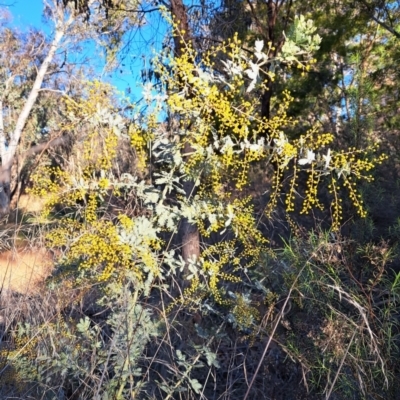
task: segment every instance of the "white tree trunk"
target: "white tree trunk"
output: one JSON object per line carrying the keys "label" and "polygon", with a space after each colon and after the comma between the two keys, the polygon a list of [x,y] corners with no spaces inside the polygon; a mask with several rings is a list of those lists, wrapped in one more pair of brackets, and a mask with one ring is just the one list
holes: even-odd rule
{"label": "white tree trunk", "polygon": [[64,34],[64,29],[57,29],[55,35],[54,39],[50,47],[49,52],[39,68],[38,73],[27,100],[18,118],[14,131],[11,135],[7,151],[8,160],[5,160],[6,163],[11,161],[14,157],[16,153],[17,147],[27,120],[36,101],[44,79],[51,61],[52,61]]}

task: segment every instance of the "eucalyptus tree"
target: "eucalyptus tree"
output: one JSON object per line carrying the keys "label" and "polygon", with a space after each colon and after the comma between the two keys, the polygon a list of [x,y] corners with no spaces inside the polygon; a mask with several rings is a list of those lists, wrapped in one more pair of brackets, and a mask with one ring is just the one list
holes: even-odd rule
{"label": "eucalyptus tree", "polygon": [[[53,101],[61,100],[66,88],[73,86],[73,82],[57,85],[57,78],[63,74],[72,80],[77,71],[71,72],[71,54],[86,41],[93,40],[96,44],[107,48],[107,64],[112,65],[116,48],[122,44],[121,38],[127,30],[139,23],[136,13],[128,14],[110,10],[97,1],[75,2],[52,0],[44,0],[43,15],[52,28],[49,36],[43,32],[20,33],[8,26],[4,17],[0,27],[1,31],[0,82],[2,89],[0,97],[0,155],[1,159],[0,182],[0,214],[6,214],[10,208],[11,185],[13,178],[13,169],[19,149],[26,139],[27,127],[36,104],[47,92],[53,92]],[[39,141],[47,143],[47,147],[60,144],[62,140],[54,140],[61,130],[60,125],[56,130],[56,134],[51,131],[54,127],[42,120],[42,133],[47,132]],[[126,2],[129,6],[134,6],[138,3],[130,0]],[[54,112],[58,108],[53,106],[47,112]],[[35,153],[34,149],[30,149],[30,154]],[[35,149],[44,150],[42,146]],[[31,142],[29,147],[35,144]]]}
{"label": "eucalyptus tree", "polygon": [[[55,23],[55,30],[51,43],[46,43],[45,38],[40,34],[36,41],[34,36],[24,45],[13,32],[6,28],[1,32],[5,40],[2,41],[3,50],[2,65],[2,84],[4,88],[1,98],[0,117],[0,151],[1,161],[0,186],[0,212],[3,214],[8,212],[10,203],[10,197],[11,171],[16,153],[29,117],[39,95],[43,82],[60,47],[63,37],[72,24],[74,19],[72,15],[66,18],[61,9],[55,7],[53,15]],[[24,76],[27,69],[38,69],[30,87],[25,91],[23,101],[14,125],[10,124],[4,124],[4,117],[13,113],[13,103],[8,104],[13,87],[26,80]],[[20,52],[14,52],[15,48],[19,48]]]}

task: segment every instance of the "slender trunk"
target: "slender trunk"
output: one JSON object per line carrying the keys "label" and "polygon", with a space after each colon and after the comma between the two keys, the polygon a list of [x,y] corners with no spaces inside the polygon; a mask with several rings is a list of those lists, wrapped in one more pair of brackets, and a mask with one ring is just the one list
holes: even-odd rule
{"label": "slender trunk", "polygon": [[[171,12],[178,26],[174,36],[175,56],[179,57],[185,53],[185,43],[191,43],[192,41],[190,34],[187,12],[182,0],[171,0]],[[187,266],[189,261],[199,259],[200,253],[200,237],[198,227],[185,218],[181,221],[180,228],[180,237],[182,244],[182,256]],[[192,179],[184,182],[183,186],[187,200],[194,195],[195,189],[195,185]],[[184,158],[188,160],[193,150],[191,147],[189,142],[186,142],[183,150]],[[188,274],[187,267],[183,273],[183,279]],[[178,32],[182,35],[184,43],[181,42],[181,37]]]}
{"label": "slender trunk", "polygon": [[9,211],[10,207],[10,194],[11,172],[11,168],[3,168],[0,174],[0,216],[6,215]]}
{"label": "slender trunk", "polygon": [[54,57],[55,53],[64,34],[64,29],[57,29],[54,39],[50,47],[49,52],[39,68],[38,73],[27,100],[18,118],[15,129],[11,136],[8,148],[9,160],[14,158],[21,135],[31,111],[36,101],[45,76],[49,66]]}
{"label": "slender trunk", "polygon": [[[278,7],[275,0],[268,0],[267,5],[267,24],[264,28],[265,39],[273,44],[274,49],[272,52],[272,57],[276,56],[282,47],[284,42],[283,39],[277,40],[276,35],[276,28],[278,13],[283,3]],[[265,88],[261,98],[261,117],[267,120],[269,120],[271,116],[271,101],[273,94],[273,83],[271,79],[267,73],[264,78],[264,82],[266,83],[266,88]],[[289,2],[287,13],[290,13],[291,2]],[[269,136],[269,132],[264,132],[265,136]],[[270,64],[267,64],[268,69],[270,68]]]}
{"label": "slender trunk", "polygon": [[[200,255],[200,238],[199,231],[197,225],[190,223],[187,218],[183,218],[181,222],[180,229],[180,235],[182,243],[182,257],[186,264],[192,259],[193,260],[198,259]],[[187,199],[193,196],[195,188],[194,182],[192,180],[188,180],[184,182],[183,187]],[[191,152],[191,146],[187,143],[184,147],[185,153]],[[187,274],[187,270],[185,270],[183,277]]]}
{"label": "slender trunk", "polygon": [[[266,37],[267,41],[273,43],[276,50],[272,53],[274,57],[277,53],[277,49],[278,45],[275,40],[275,29],[277,17],[277,9],[275,4],[273,0],[268,0],[267,7],[267,25],[265,28]],[[261,116],[263,120],[269,121],[271,117],[271,101],[273,93],[273,83],[269,75],[265,73],[264,80],[265,88],[262,94],[261,99]],[[267,140],[270,139],[270,132],[267,126],[265,130],[262,134]],[[275,171],[279,170],[278,169],[278,165],[276,162],[272,162]],[[267,68],[270,69],[270,64],[267,64]],[[271,145],[275,144],[271,140]]]}
{"label": "slender trunk", "polygon": [[4,215],[9,212],[10,194],[11,170],[11,165],[6,162],[7,158],[7,153],[6,140],[4,128],[3,111],[3,103],[0,99],[0,153],[2,164],[0,171],[0,216]]}

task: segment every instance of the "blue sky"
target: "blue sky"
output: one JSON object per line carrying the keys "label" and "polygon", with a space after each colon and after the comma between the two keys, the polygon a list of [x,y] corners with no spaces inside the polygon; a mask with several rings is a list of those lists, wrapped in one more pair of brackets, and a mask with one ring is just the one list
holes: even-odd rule
{"label": "blue sky", "polygon": [[[146,26],[138,31],[130,33],[131,46],[126,53],[124,61],[115,73],[103,75],[101,67],[96,69],[100,75],[124,93],[129,87],[134,100],[139,100],[141,96],[140,72],[143,67],[145,58],[147,66],[152,57],[153,49],[160,49],[162,39],[164,35],[166,27],[158,15],[154,14],[150,17]],[[31,28],[35,28],[43,30],[47,33],[51,33],[51,28],[42,20],[43,0],[0,0],[0,6],[5,7],[9,10],[12,15],[11,25],[23,30]],[[85,51],[91,53],[95,52],[94,46],[87,45]]]}
{"label": "blue sky", "polygon": [[41,0],[2,0],[1,3],[3,5],[10,5],[7,7],[13,16],[13,24],[21,28],[27,27],[31,26],[39,28],[43,26],[41,14],[42,16],[43,5]]}

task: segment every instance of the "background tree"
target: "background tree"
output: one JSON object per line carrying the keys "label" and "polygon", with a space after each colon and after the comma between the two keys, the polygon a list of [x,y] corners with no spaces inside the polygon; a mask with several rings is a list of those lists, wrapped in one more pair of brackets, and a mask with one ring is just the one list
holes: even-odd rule
{"label": "background tree", "polygon": [[[11,170],[22,133],[32,109],[36,101],[44,79],[59,47],[62,39],[64,35],[74,20],[72,15],[66,20],[61,8],[54,10],[55,26],[55,31],[53,41],[47,46],[47,51],[39,65],[37,74],[33,82],[32,88],[27,93],[26,98],[12,131],[6,132],[3,125],[0,140],[1,150],[0,148],[2,167],[0,181],[1,181],[0,204],[0,209],[3,214],[9,212],[11,175]],[[17,70],[13,70],[12,66],[19,68],[19,60],[14,60],[9,67],[12,67],[3,73],[7,77],[5,94],[3,91],[3,100],[13,82],[21,72]],[[28,58],[36,54],[28,54],[24,64],[28,64],[37,60]],[[5,121],[3,115],[1,120]],[[2,115],[4,110],[2,105]],[[22,58],[22,65],[24,61]]]}
{"label": "background tree", "polygon": [[[108,47],[108,61],[112,63],[115,58],[112,53],[121,42],[120,38],[124,35],[125,31],[138,21],[135,14],[122,14],[118,11],[112,12],[92,0],[85,3],[57,2],[45,1],[44,13],[46,17],[53,25],[54,30],[51,39],[47,39],[43,34],[35,33],[25,36],[15,32],[3,25],[2,33],[3,37],[2,50],[2,73],[4,89],[1,100],[0,137],[1,172],[0,177],[1,188],[0,195],[0,213],[5,214],[9,211],[12,188],[12,169],[21,141],[29,141],[24,132],[37,102],[42,93],[50,91],[62,93],[68,88],[69,83],[61,85],[56,77],[66,72],[71,79],[71,70],[66,67],[69,63],[69,53],[74,45],[88,39],[94,39],[96,44]],[[52,115],[47,115],[47,119],[42,114],[42,128],[38,135],[45,133],[53,139],[60,131],[56,134],[51,124]],[[62,139],[49,142],[50,147],[61,143]],[[26,73],[26,69],[30,70],[30,76]],[[132,5],[132,0],[126,3]],[[36,151],[30,149],[31,154]],[[40,151],[41,147],[35,150]]]}

